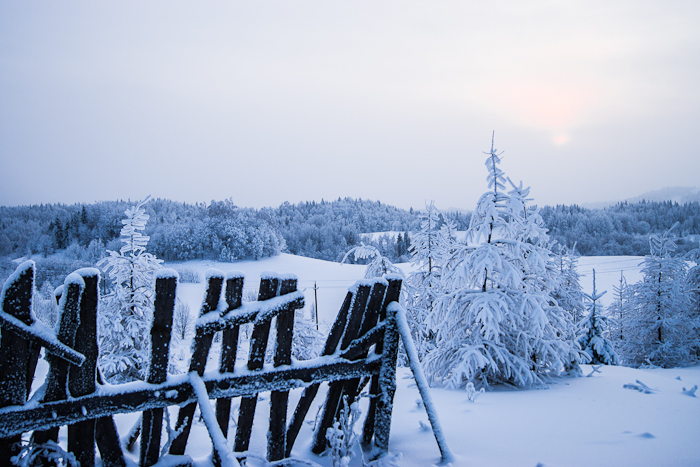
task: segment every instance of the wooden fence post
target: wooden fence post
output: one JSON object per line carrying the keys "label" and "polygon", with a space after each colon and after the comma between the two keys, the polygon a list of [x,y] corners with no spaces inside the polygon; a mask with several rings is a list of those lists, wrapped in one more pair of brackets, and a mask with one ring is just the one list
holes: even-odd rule
{"label": "wooden fence post", "polygon": [[[68,387],[71,397],[77,397],[93,393],[96,389],[96,371],[98,355],[97,332],[97,312],[99,297],[98,285],[99,279],[99,271],[94,268],[84,268],[76,271],[83,279],[85,286],[80,300],[79,323],[75,336],[75,350],[83,354],[87,358],[81,367],[69,366]],[[93,467],[95,463],[95,420],[90,419],[78,422],[68,427],[68,450],[73,453],[82,467]]]}
{"label": "wooden fence post", "polygon": [[[377,325],[378,318],[384,301],[387,287],[384,283],[378,281],[373,284],[368,302],[359,331],[355,337],[363,336]],[[346,382],[344,386],[343,393],[348,396],[348,404],[352,404],[361,390],[360,378],[355,378]],[[360,353],[351,360],[358,360],[366,358],[368,354],[367,350]],[[338,416],[339,412],[335,414]]]}
{"label": "wooden fence post", "polygon": [[[337,381],[330,383],[326,400],[322,413],[321,422],[317,428],[312,447],[312,452],[319,454],[325,450],[327,445],[326,432],[332,425],[340,404],[345,381]],[[342,351],[357,337],[361,324],[368,300],[371,286],[367,284],[361,284],[357,289],[353,300],[352,307],[341,343],[340,347]]]}
{"label": "wooden fence post", "polygon": [[[178,276],[173,269],[164,269],[157,272],[156,277],[153,324],[151,330],[151,356],[147,379],[148,384],[158,384],[166,382],[169,356],[169,350]],[[140,455],[140,466],[145,467],[157,463],[160,452],[160,442],[164,409],[159,408],[143,411],[142,420]]]}
{"label": "wooden fence post", "polygon": [[[183,407],[179,410],[176,430],[182,429],[179,436],[174,440],[170,448],[170,454],[179,455],[184,455],[197,404],[198,403],[194,402]],[[195,336],[193,353],[190,364],[189,371],[196,371],[199,376],[203,375],[212,341],[213,335],[198,329]],[[208,313],[217,309],[220,297],[224,279],[224,272],[216,270],[211,270],[207,272],[207,288],[205,298],[201,309],[200,317]]]}
{"label": "wooden fence post", "polygon": [[[270,398],[270,417],[267,454],[270,462],[283,459],[285,455],[286,441],[286,426],[289,391],[272,391]],[[291,357],[295,308],[289,308],[279,313],[276,318],[276,342],[274,360],[274,367],[291,364]],[[285,278],[280,285],[280,296],[297,291],[297,278]]]}
{"label": "wooden fence post", "polygon": [[[225,329],[222,333],[222,346],[219,369],[220,373],[231,373],[234,371],[238,346],[239,330],[239,325]],[[242,303],[242,293],[244,282],[244,277],[243,273],[237,272],[228,272],[226,279],[225,299],[227,304],[227,308],[224,314],[241,307]],[[215,410],[218,423],[224,437],[228,436],[231,402],[231,398],[225,398],[221,399],[217,399]]]}
{"label": "wooden fence post", "polygon": [[[0,407],[23,404],[27,401],[28,389],[33,378],[33,370],[31,362],[32,354],[29,341],[9,331],[3,331],[0,343]],[[31,301],[34,284],[35,266],[33,261],[25,261],[17,269],[5,284],[2,304],[2,310],[26,324],[31,325],[33,321],[31,317]],[[0,440],[0,465],[11,465],[10,458],[18,454],[20,450],[21,434]]]}
{"label": "wooden fence post", "polygon": [[[304,420],[317,393],[320,386],[319,384],[313,384],[305,388],[298,403],[287,431],[285,454],[288,458],[291,454],[291,450],[300,430]],[[348,292],[331,329],[321,356],[326,356],[335,353],[343,332],[347,323],[348,314],[353,298],[353,294]]]}
{"label": "wooden fence post", "polygon": [[387,311],[388,304],[399,299],[401,284],[401,279],[394,277],[388,279],[389,285],[382,308],[380,318],[386,323],[383,338],[377,345],[375,351],[382,354],[382,363],[379,375],[373,377],[370,389],[370,405],[363,433],[363,443],[368,445],[374,433],[375,445],[381,453],[388,452],[388,446],[394,395],[396,387],[396,364],[398,352],[398,325],[396,321],[396,313]]}
{"label": "wooden fence post", "polygon": [[[234,446],[234,452],[243,452],[248,450],[255,410],[257,403],[257,395],[247,397],[243,397],[240,403],[238,420]],[[251,371],[259,370],[263,368],[265,355],[271,323],[271,319],[268,318],[261,321],[256,320],[250,341],[250,350],[247,368]],[[260,283],[258,297],[258,301],[263,301],[276,297],[278,290],[279,281],[276,277],[268,276],[262,276]]]}
{"label": "wooden fence post", "polygon": [[[57,339],[61,342],[72,348],[74,347],[75,335],[79,322],[80,299],[85,287],[85,283],[79,274],[70,274],[65,279],[61,296],[59,300],[60,309]],[[47,353],[46,358],[50,366],[49,372],[47,376],[45,394],[41,402],[48,402],[60,400],[65,400],[68,394],[67,381],[69,364],[64,360]],[[55,427],[48,430],[34,432],[32,438],[35,443],[42,444],[48,441],[58,442],[59,427]]]}

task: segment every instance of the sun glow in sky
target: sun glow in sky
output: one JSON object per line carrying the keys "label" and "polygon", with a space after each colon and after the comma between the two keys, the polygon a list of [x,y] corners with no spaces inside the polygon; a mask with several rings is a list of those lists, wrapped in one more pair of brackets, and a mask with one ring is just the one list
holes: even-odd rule
{"label": "sun glow in sky", "polygon": [[190,202],[232,198],[237,205],[258,207],[347,196],[376,199],[408,209],[434,199],[438,207],[471,209],[486,186],[483,158],[495,130],[497,148],[506,152],[502,167],[514,181],[524,181],[539,204],[576,203],[621,199],[666,186],[698,185],[700,134],[696,128],[700,113],[700,3],[687,1],[614,0],[610,1],[396,2],[380,1],[241,2],[188,2],[48,3],[33,1],[0,4],[0,205],[52,202],[91,202],[104,199],[161,197]]}

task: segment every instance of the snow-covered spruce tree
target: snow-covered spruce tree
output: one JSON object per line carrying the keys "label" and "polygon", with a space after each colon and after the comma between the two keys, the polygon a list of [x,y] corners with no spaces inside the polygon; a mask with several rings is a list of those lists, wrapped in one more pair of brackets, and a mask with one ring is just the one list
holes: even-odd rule
{"label": "snow-covered spruce tree", "polygon": [[650,240],[650,254],[645,257],[642,270],[643,279],[633,286],[632,308],[623,349],[626,362],[633,366],[648,365],[670,367],[693,364],[697,362],[697,331],[700,325],[698,317],[690,312],[691,298],[686,287],[687,264],[682,257],[672,255],[676,248],[674,229],[676,225],[662,235],[651,235]]}
{"label": "snow-covered spruce tree", "polygon": [[697,324],[695,336],[695,356],[700,361],[700,249],[693,249],[686,256],[686,260],[696,264],[689,268],[686,276],[685,285],[689,295],[690,306],[688,314]]}
{"label": "snow-covered spruce tree", "polygon": [[[434,310],[427,319],[436,332],[436,348],[425,357],[425,368],[433,382],[459,388],[470,382],[483,386],[493,383],[504,383],[521,386],[542,382],[545,375],[557,375],[564,370],[578,364],[582,359],[570,314],[557,305],[551,294],[558,284],[556,269],[550,262],[551,253],[546,247],[548,238],[537,208],[527,206],[528,189],[513,185],[498,166],[501,159],[492,145],[486,161],[489,191],[482,195],[472,216],[465,245],[455,245],[455,252],[443,268],[442,293]],[[506,193],[506,180],[513,188]]]}
{"label": "snow-covered spruce tree", "polygon": [[626,326],[632,303],[631,299],[633,295],[632,288],[627,283],[622,271],[621,270],[619,284],[613,286],[613,291],[614,297],[613,301],[607,308],[607,315],[611,318],[610,335],[612,341],[617,344],[618,348],[625,339]]}
{"label": "snow-covered spruce tree", "polygon": [[98,318],[98,335],[100,351],[99,365],[106,378],[113,382],[122,382],[143,378],[147,370],[149,337],[152,314],[154,287],[154,272],[161,268],[162,261],[145,251],[149,238],[142,233],[149,218],[143,207],[150,197],[125,211],[126,218],[122,220],[123,226],[119,240],[124,243],[119,252],[109,250],[108,255],[97,263],[114,283],[114,289],[101,300]]}
{"label": "snow-covered spruce tree", "polygon": [[599,293],[596,291],[595,274],[595,269],[593,269],[593,289],[592,294],[584,294],[587,305],[588,315],[586,319],[582,324],[583,334],[579,341],[581,347],[588,355],[592,364],[619,365],[619,359],[612,343],[607,337],[608,329],[608,322],[607,317],[602,314],[601,305],[597,302],[607,291]]}
{"label": "snow-covered spruce tree", "polygon": [[407,319],[419,357],[422,359],[426,353],[434,348],[434,334],[427,326],[426,319],[434,310],[442,286],[441,279],[443,262],[445,258],[452,254],[456,243],[456,230],[453,222],[448,220],[441,226],[440,213],[432,202],[426,206],[426,213],[421,215],[421,229],[412,236],[410,249],[414,270],[407,278],[402,289],[407,315]]}
{"label": "snow-covered spruce tree", "polygon": [[579,325],[583,319],[586,309],[584,305],[584,294],[580,282],[580,276],[577,269],[577,264],[579,256],[575,253],[575,244],[571,249],[556,244],[556,253],[553,257],[553,262],[560,278],[559,285],[554,289],[553,297],[559,306],[571,314],[574,324]]}

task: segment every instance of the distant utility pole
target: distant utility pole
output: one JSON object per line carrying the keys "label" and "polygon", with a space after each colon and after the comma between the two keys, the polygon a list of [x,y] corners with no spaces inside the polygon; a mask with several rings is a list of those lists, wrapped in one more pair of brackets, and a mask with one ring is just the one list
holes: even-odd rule
{"label": "distant utility pole", "polygon": [[317,293],[318,288],[315,280],[314,284],[314,288],[315,308],[315,318],[317,331],[319,330],[318,315]]}

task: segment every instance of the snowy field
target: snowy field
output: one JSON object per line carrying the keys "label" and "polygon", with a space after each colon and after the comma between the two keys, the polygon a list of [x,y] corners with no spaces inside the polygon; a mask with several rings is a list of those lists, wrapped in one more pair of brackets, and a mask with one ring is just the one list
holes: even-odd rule
{"label": "snowy field", "polygon": [[[433,388],[432,392],[450,447],[456,456],[454,466],[653,466],[700,466],[700,399],[683,394],[682,390],[700,383],[700,367],[668,370],[638,370],[621,367],[605,367],[591,377],[558,379],[544,388],[525,390],[498,390],[481,395],[475,402],[469,402],[465,392]],[[313,285],[316,281],[320,321],[328,326],[334,320],[348,287],[364,275],[364,266],[341,264],[283,254],[275,258],[231,264],[201,261],[170,265],[194,268],[203,273],[211,266],[225,271],[240,270],[246,274],[245,288],[256,288],[262,271],[296,274],[308,305],[314,301]],[[401,369],[394,409],[390,450],[401,458],[397,464],[408,467],[429,466],[439,461],[439,452],[431,433],[420,426],[428,423],[427,417],[416,401],[420,397],[407,369]],[[579,262],[582,288],[590,294],[592,286],[592,269],[596,268],[596,283],[599,291],[608,290],[603,301],[609,304],[622,270],[629,284],[639,281],[641,257],[583,257]],[[306,425],[295,448],[294,456],[330,466],[329,459],[313,456],[309,451],[311,427]],[[188,302],[194,313],[203,298],[204,284],[182,284],[177,295]],[[199,426],[200,443],[193,443],[191,455],[205,465],[209,444],[204,428]],[[252,448],[265,453],[265,427],[261,422]],[[636,384],[637,379],[655,391],[648,394],[624,388],[624,384]],[[267,420],[267,405],[258,405],[260,420]],[[591,372],[590,367],[584,366],[585,375]],[[361,465],[358,458],[352,465]]]}
{"label": "snowy field", "polygon": [[[700,399],[683,393],[683,389],[700,384],[700,368],[638,370],[621,367],[603,367],[600,372],[587,377],[557,379],[544,387],[527,390],[498,389],[483,394],[473,402],[468,401],[466,392],[433,388],[432,394],[448,443],[456,458],[453,466],[692,466],[700,466]],[[320,320],[328,326],[334,320],[348,287],[364,275],[364,266],[339,264],[284,254],[274,258],[230,264],[205,261],[169,264],[165,267],[186,267],[198,270],[204,276],[206,269],[239,270],[246,274],[245,289],[256,290],[261,272],[295,273],[299,279],[299,288],[305,290],[307,304],[313,303],[316,282]],[[418,403],[419,395],[408,370],[401,367],[395,401],[389,450],[399,458],[397,466],[426,467],[439,463],[440,456],[425,413]],[[591,269],[596,268],[597,289],[607,291],[610,299],[621,269],[630,283],[638,281],[641,258],[633,257],[580,258],[583,290],[590,293]],[[317,406],[323,402],[322,389],[307,417],[292,455],[323,466],[332,466],[330,458],[314,456],[309,449],[313,421]],[[210,466],[211,445],[204,424],[196,421],[187,451],[198,467]],[[269,394],[262,394],[256,414],[251,450],[265,455]],[[180,284],[177,297],[189,303],[192,313],[197,313],[203,297],[204,284]],[[137,414],[115,416],[122,437],[135,422]],[[623,387],[638,380],[653,390],[648,394]],[[293,391],[290,397],[290,412],[301,392]],[[235,399],[232,414],[235,421],[239,401]],[[356,457],[349,465],[362,466],[361,460]],[[584,374],[592,373],[591,366],[583,366]],[[266,465],[252,459],[249,465]],[[174,408],[171,412],[173,423],[176,416]],[[234,441],[230,433],[229,446]],[[364,412],[366,398],[361,404]],[[131,460],[137,462],[137,453]]]}

